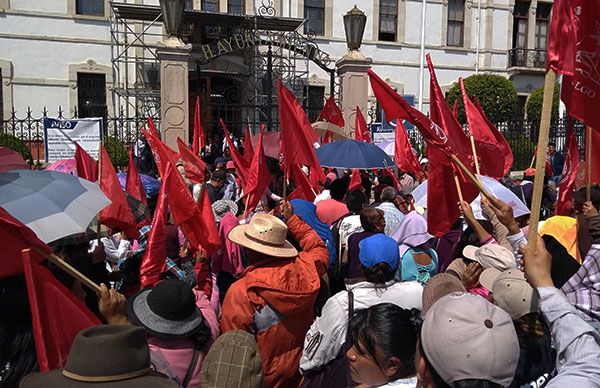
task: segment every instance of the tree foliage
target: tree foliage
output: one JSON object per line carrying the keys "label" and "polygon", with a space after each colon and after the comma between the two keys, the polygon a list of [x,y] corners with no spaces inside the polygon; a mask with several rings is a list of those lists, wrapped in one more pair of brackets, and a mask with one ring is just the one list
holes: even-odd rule
{"label": "tree foliage", "polygon": [[126,148],[122,142],[112,136],[106,136],[103,140],[103,144],[113,164],[116,168],[120,166],[126,166],[129,161],[129,157],[128,152]]}
{"label": "tree foliage", "polygon": [[[534,91],[529,97],[526,104],[526,109],[527,119],[534,122],[539,123],[541,116],[542,107],[544,90],[543,86]],[[559,110],[560,88],[559,84],[555,84],[554,91],[552,106],[551,116],[551,120],[554,121],[558,119],[559,115]]]}
{"label": "tree foliage", "polygon": [[[480,74],[470,76],[464,79],[465,88],[468,96],[471,100],[478,99],[485,113],[492,123],[497,123],[513,120],[517,111],[517,107],[518,103],[516,90],[513,84],[507,79],[501,76],[489,74]],[[457,82],[446,95],[446,100],[451,108],[456,100],[458,100],[458,118],[461,123],[465,124],[466,118],[459,83]]]}

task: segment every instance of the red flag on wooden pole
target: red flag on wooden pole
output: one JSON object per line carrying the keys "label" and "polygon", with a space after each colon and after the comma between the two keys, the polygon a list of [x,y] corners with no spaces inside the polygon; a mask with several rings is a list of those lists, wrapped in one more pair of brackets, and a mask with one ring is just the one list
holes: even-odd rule
{"label": "red flag on wooden pole", "polygon": [[75,297],[72,292],[59,282],[47,268],[39,263],[45,259],[33,249],[25,249],[22,254],[22,261],[32,317],[32,322],[37,358],[40,369],[43,372],[64,367],[74,338],[80,331],[88,327],[102,324],[89,310],[82,301]]}
{"label": "red flag on wooden pole", "polygon": [[205,136],[204,131],[202,127],[201,120],[200,101],[199,96],[196,96],[193,129],[193,137],[192,148],[194,155],[198,155],[205,144]]}
{"label": "red flag on wooden pole", "polygon": [[299,165],[291,165],[291,174],[294,182],[295,188],[294,190],[288,197],[289,200],[297,198],[304,199],[310,202],[313,202],[316,196],[314,189],[310,183],[308,178]]}
{"label": "red flag on wooden pole", "polygon": [[579,149],[572,125],[570,118],[566,136],[566,148],[567,152],[559,186],[559,197],[556,206],[555,214],[567,216],[571,215],[573,191],[574,191],[579,161]]}
{"label": "red flag on wooden pole", "polygon": [[416,177],[420,178],[423,171],[417,158],[413,152],[409,138],[401,119],[396,119],[396,127],[395,140],[394,157],[397,165],[400,171],[411,173]]}
{"label": "red flag on wooden pole", "polygon": [[177,139],[178,147],[180,154],[181,158],[184,164],[184,169],[186,173],[187,178],[194,183],[199,184],[203,184],[205,181],[205,173],[206,165],[202,159],[196,154],[179,138]]}
{"label": "red flag on wooden pole", "polygon": [[246,160],[239,152],[235,146],[230,136],[230,134],[225,124],[222,119],[219,119],[220,124],[224,132],[226,141],[233,161],[236,168],[239,179],[243,188],[247,183],[247,176],[249,173],[249,165]]}
{"label": "red flag on wooden pole", "polygon": [[333,95],[330,95],[325,104],[319,116],[323,119],[328,122],[336,125],[344,129],[345,123],[344,119],[343,114],[339,108],[336,103]]}
{"label": "red flag on wooden pole", "polygon": [[352,172],[348,190],[349,192],[358,191],[362,191],[362,182],[360,174],[360,171],[357,169],[353,169]]}
{"label": "red flag on wooden pole", "polygon": [[302,107],[294,95],[278,80],[279,112],[281,130],[281,149],[285,166],[286,177],[289,177],[290,170],[289,167],[292,164],[306,165],[315,169],[319,180],[325,181],[325,177],[315,153],[313,145],[317,138]]}
{"label": "red flag on wooden pole", "polygon": [[271,179],[264,152],[263,141],[263,133],[261,130],[259,137],[251,167],[250,166],[248,177],[248,183],[244,190],[247,197],[247,208],[244,212],[248,213],[256,207],[269,184]]}
{"label": "red flag on wooden pole", "polygon": [[163,178],[165,171],[167,162],[173,164],[171,165],[176,166],[179,159],[180,155],[165,144],[156,136],[142,128],[141,131],[145,137],[151,149],[159,173]]}
{"label": "red flag on wooden pole", "polygon": [[79,177],[90,181],[95,182],[98,180],[98,165],[97,161],[92,158],[78,143],[75,144],[76,148],[75,155],[77,174]]}
{"label": "red flag on wooden pole", "polygon": [[131,149],[129,152],[129,163],[127,172],[125,190],[135,198],[139,200],[143,203],[147,205],[147,200],[145,191],[137,168],[133,156],[133,152]]}
{"label": "red flag on wooden pole", "polygon": [[141,288],[153,287],[160,280],[160,274],[166,271],[166,230],[169,208],[169,193],[168,189],[172,178],[173,166],[168,162],[157,200],[157,204],[149,234],[147,246],[142,259],[140,267],[140,282]]}

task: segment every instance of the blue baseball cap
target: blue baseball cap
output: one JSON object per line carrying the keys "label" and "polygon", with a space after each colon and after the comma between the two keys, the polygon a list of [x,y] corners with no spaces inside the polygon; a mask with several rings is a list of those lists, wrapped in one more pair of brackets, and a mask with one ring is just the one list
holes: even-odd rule
{"label": "blue baseball cap", "polygon": [[359,260],[364,267],[370,267],[380,263],[385,263],[389,265],[392,270],[397,270],[400,262],[399,249],[398,243],[390,237],[382,233],[377,234],[364,239],[359,244]]}

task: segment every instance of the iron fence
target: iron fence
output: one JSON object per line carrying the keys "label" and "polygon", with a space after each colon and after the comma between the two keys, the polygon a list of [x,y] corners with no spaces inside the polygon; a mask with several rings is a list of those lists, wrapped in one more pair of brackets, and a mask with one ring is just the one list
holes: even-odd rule
{"label": "iron fence", "polygon": [[[44,161],[44,137],[43,118],[49,116],[62,119],[69,118],[79,118],[75,109],[72,117],[67,117],[64,110],[59,106],[56,116],[52,116],[45,108],[40,116],[36,116],[29,107],[21,116],[17,111],[13,110],[8,118],[3,121],[0,131],[0,146],[8,146],[12,148],[25,147],[30,154],[30,159],[34,161]],[[147,117],[129,117],[122,111],[114,117],[107,116],[104,121],[103,135],[105,147],[111,156],[115,165],[124,166],[128,163],[127,150],[135,144],[141,134],[139,130],[147,121]],[[519,171],[528,168],[533,156],[539,133],[539,123],[523,120],[500,123],[496,124],[511,146],[514,157],[513,171]],[[551,123],[549,141],[556,143],[557,151],[565,150],[567,119],[561,119]],[[574,121],[573,125],[580,150],[580,156],[584,156],[585,148],[585,126]],[[409,133],[414,148],[422,155],[424,148],[424,142],[418,131],[414,130]],[[160,121],[154,120],[157,125]]]}

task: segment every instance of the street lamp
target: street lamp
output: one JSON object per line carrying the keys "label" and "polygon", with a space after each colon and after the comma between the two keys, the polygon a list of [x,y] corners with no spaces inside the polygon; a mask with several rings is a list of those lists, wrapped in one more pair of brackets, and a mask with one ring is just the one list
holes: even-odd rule
{"label": "street lamp", "polygon": [[346,38],[347,45],[349,50],[359,50],[360,46],[361,46],[367,19],[366,15],[355,5],[354,7],[343,16],[344,22],[344,26]]}
{"label": "street lamp", "polygon": [[185,7],[185,0],[160,0],[160,5],[162,13],[162,18],[164,26],[168,36],[169,36],[168,40],[174,39],[179,41],[179,36],[183,19]]}

